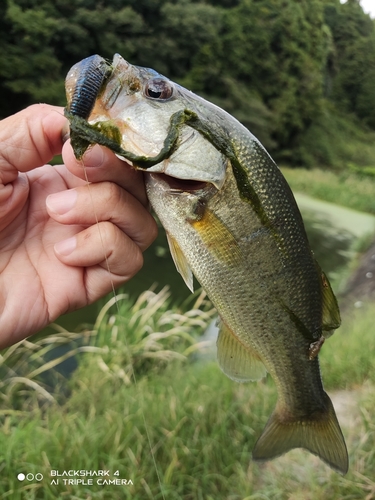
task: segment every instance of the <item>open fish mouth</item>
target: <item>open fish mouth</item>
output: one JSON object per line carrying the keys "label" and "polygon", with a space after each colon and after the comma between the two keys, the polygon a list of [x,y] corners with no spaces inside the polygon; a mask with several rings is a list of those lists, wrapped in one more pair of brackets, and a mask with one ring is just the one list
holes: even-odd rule
{"label": "open fish mouth", "polygon": [[164,173],[153,173],[149,175],[151,175],[156,179],[162,180],[167,184],[172,192],[180,193],[181,192],[194,192],[203,190],[212,184],[211,183],[199,180],[183,179],[171,176]]}

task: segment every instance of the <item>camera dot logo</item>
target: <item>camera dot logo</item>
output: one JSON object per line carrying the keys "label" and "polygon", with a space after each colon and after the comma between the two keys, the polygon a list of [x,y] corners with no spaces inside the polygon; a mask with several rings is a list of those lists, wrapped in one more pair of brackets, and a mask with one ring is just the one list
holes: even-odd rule
{"label": "camera dot logo", "polygon": [[20,481],[24,481],[25,479],[28,481],[32,481],[37,480],[35,481],[40,481],[43,479],[43,475],[40,473],[35,474],[29,473],[26,476],[24,473],[20,473],[17,475],[17,479]]}

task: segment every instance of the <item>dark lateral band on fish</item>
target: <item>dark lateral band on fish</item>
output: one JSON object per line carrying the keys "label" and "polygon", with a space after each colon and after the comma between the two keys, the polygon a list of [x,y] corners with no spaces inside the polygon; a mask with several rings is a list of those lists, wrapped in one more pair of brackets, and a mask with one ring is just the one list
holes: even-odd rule
{"label": "dark lateral band on fish", "polygon": [[320,336],[321,335],[317,332],[315,336],[314,333],[316,332],[311,333],[309,330],[295,313],[286,305],[284,301],[280,300],[280,303],[283,308],[288,314],[292,322],[293,322],[297,329],[306,340],[314,342],[318,340]]}

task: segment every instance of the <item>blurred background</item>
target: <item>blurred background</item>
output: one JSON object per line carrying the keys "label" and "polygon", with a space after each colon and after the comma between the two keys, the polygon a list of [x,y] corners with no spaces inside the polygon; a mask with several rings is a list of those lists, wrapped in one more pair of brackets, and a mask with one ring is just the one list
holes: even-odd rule
{"label": "blurred background", "polygon": [[[169,0],[2,0],[0,7],[0,119],[38,101],[65,106],[64,79],[70,67],[81,59],[96,53],[111,60],[116,51],[133,64],[151,67],[230,112],[256,135],[280,166],[296,196],[315,255],[331,281],[342,309],[343,327],[322,347],[322,376],[337,409],[351,456],[350,475],[343,479],[303,451],[295,451],[263,467],[250,462],[252,448],[275,403],[275,389],[271,380],[248,386],[236,385],[221,374],[213,358],[214,343],[206,331],[216,313],[199,289],[192,298],[173,265],[162,228],[155,243],[146,251],[144,269],[124,287],[117,307],[111,295],[88,308],[67,315],[31,339],[5,351],[1,357],[0,416],[2,424],[0,498],[132,498],[217,499],[375,499],[375,331],[375,1],[348,0]],[[127,488],[51,485],[49,480],[19,482],[15,471],[49,474],[50,469],[118,469],[132,477],[135,485]],[[159,472],[159,483],[149,447],[153,450]],[[133,367],[139,382],[135,386],[132,376]]]}
{"label": "blurred background", "polygon": [[324,166],[343,168],[352,162],[358,167],[371,165],[373,136],[366,133],[375,128],[375,99],[373,89],[375,65],[375,38],[373,21],[363,10],[357,0],[342,3],[338,0],[217,0],[213,1],[109,0],[102,2],[95,0],[5,0],[0,7],[0,117],[5,116],[35,102],[65,105],[64,79],[68,69],[80,59],[96,53],[111,59],[116,51],[135,64],[150,67],[224,107],[253,131],[277,161],[299,166]]}

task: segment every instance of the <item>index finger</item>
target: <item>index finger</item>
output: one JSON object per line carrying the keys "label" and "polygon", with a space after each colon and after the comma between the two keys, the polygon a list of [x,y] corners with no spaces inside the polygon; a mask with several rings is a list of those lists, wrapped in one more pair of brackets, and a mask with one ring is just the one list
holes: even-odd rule
{"label": "index finger", "polygon": [[62,132],[67,123],[67,121],[63,114],[63,108],[44,104],[36,104],[0,121],[0,184],[6,184],[13,181],[17,178],[19,172],[25,172],[43,165],[48,162],[57,154],[61,153],[62,145]]}

